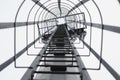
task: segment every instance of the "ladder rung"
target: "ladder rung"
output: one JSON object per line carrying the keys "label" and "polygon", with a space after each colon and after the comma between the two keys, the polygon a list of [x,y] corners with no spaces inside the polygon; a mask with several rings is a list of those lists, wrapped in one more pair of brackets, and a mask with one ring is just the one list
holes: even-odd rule
{"label": "ladder rung", "polygon": [[77,62],[77,60],[39,60],[42,62]]}
{"label": "ladder rung", "polygon": [[64,46],[60,47],[54,46],[48,46],[48,48],[73,48],[70,46]]}
{"label": "ladder rung", "polygon": [[58,37],[62,37],[60,36],[64,37],[68,37],[64,35],[56,35],[54,36],[53,37],[53,38]]}
{"label": "ladder rung", "polygon": [[46,64],[48,65],[38,65],[36,66],[45,67],[79,67],[76,65],[50,65]]}
{"label": "ladder rung", "polygon": [[53,39],[67,39],[68,41],[68,38],[57,38],[53,37]]}
{"label": "ladder rung", "polygon": [[49,47],[46,49],[72,49],[74,48],[70,48],[68,47],[69,48],[63,47]]}
{"label": "ladder rung", "polygon": [[[65,51],[67,50],[62,50],[58,49],[60,50],[45,50],[48,51]],[[71,51],[73,50],[68,50]]]}
{"label": "ladder rung", "polygon": [[41,74],[71,74],[80,75],[80,72],[71,72],[59,71],[34,71],[34,73]]}
{"label": "ladder rung", "polygon": [[62,54],[75,54],[73,53],[43,53],[46,54],[59,54],[57,55]]}
{"label": "ladder rung", "polygon": [[71,53],[73,51],[65,50],[59,50],[61,51],[57,50],[52,50],[48,52],[53,53]]}
{"label": "ladder rung", "polygon": [[67,42],[51,42],[54,43],[71,43],[69,42],[65,41]]}
{"label": "ladder rung", "polygon": [[52,58],[75,58],[77,56],[43,56],[41,57]]}
{"label": "ladder rung", "polygon": [[[58,47],[56,46],[50,46],[52,45],[48,46],[49,47]],[[68,46],[62,46],[65,47],[72,47],[70,45]]]}

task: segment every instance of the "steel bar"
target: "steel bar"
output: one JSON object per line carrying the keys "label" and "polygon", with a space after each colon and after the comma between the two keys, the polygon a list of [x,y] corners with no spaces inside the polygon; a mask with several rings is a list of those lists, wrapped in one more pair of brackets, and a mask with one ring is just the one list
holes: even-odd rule
{"label": "steel bar", "polygon": [[45,64],[47,65],[38,65],[36,66],[43,67],[52,67],[50,66],[55,67],[57,66],[62,67],[79,67],[76,65],[51,65]]}
{"label": "steel bar", "polygon": [[[101,62],[107,70],[113,75],[116,80],[119,80],[120,79],[120,75],[107,63],[103,58]],[[90,47],[87,43],[83,41],[84,45],[90,50],[91,50],[91,51],[98,60],[99,60],[99,56],[100,57],[96,51]]]}
{"label": "steel bar", "polygon": [[76,62],[76,60],[40,60],[40,62]]}
{"label": "steel bar", "polygon": [[52,42],[55,43],[70,43],[68,42]]}
{"label": "steel bar", "polygon": [[62,47],[52,46],[47,47],[50,48],[71,48],[71,46],[66,46]]}
{"label": "steel bar", "polygon": [[[71,44],[74,55],[79,55],[75,57],[77,58],[76,59],[79,71],[83,74],[81,74],[82,80],[91,80],[91,79],[87,71],[84,71],[81,69],[85,68],[85,67],[81,59],[77,50],[73,48],[75,48],[74,44],[72,44],[72,42],[70,40],[69,38],[69,40]],[[69,36],[69,34],[67,30],[66,28],[67,36]]]}
{"label": "steel bar", "polygon": [[[55,49],[57,51],[67,50],[68,52],[68,48],[63,49],[65,48],[60,49],[62,48],[50,48],[45,51],[53,51]],[[69,51],[72,51],[72,48],[70,48]]]}
{"label": "steel bar", "polygon": [[[120,33],[120,27],[119,26],[115,26],[103,24],[104,28],[104,30],[111,31],[116,33]],[[101,25],[102,27],[102,24],[94,23],[88,23],[87,21],[86,25],[89,26],[92,24],[93,27],[97,28],[102,29]]]}
{"label": "steel bar", "polygon": [[43,56],[41,57],[52,58],[75,58],[77,56]]}
{"label": "steel bar", "polygon": [[74,54],[72,53],[44,53],[47,54]]}
{"label": "steel bar", "polygon": [[[54,51],[65,51],[67,50],[62,49],[62,50],[59,49]],[[46,50],[47,51],[52,51],[54,50],[48,50],[50,49]],[[68,50],[71,51],[73,50]]]}
{"label": "steel bar", "polygon": [[71,48],[47,48],[50,49],[73,49]]}
{"label": "steel bar", "polygon": [[60,17],[62,15],[61,4],[61,0],[58,0],[58,7],[60,11]]}
{"label": "steel bar", "polygon": [[48,71],[34,71],[34,73],[41,74],[70,74],[74,75],[72,74],[79,75],[80,75],[80,72],[70,72],[58,71],[52,71],[54,72]]}
{"label": "steel bar", "polygon": [[[104,28],[104,30],[111,31],[116,33],[120,33],[120,26],[116,26],[103,24]],[[91,23],[87,22],[85,24],[88,26],[90,26],[93,25],[91,26],[97,28],[102,29],[102,24],[96,23]],[[70,20],[72,22],[79,23],[83,24],[82,23],[81,21],[76,21]]]}
{"label": "steel bar", "polygon": [[[31,78],[33,71],[35,71],[37,68],[37,64],[38,66],[39,62],[42,58],[42,56],[37,56],[34,60],[31,65],[32,68],[33,66],[33,69],[28,69],[24,75],[21,80],[31,80]],[[49,45],[50,42],[52,38],[56,31],[56,29],[52,35],[51,35],[49,39],[48,44],[45,44],[45,45],[41,51],[40,50],[40,55],[43,55],[45,51]]]}
{"label": "steel bar", "polygon": [[[32,68],[33,66],[33,69],[28,69],[24,75],[21,80],[31,80],[31,76],[33,71],[36,70],[37,67],[36,66],[39,62],[39,60],[43,57],[39,56],[37,56],[34,60],[31,65]],[[43,48],[40,52],[41,55],[44,53],[45,49],[46,48]],[[48,45],[47,43],[44,47],[47,47]]]}
{"label": "steel bar", "polygon": [[[33,22],[35,21],[31,22],[18,22],[16,23],[16,27],[26,26],[26,24],[31,25],[38,24],[39,23],[43,23],[47,21],[50,22],[48,21],[52,20],[65,17],[66,16],[60,16],[62,17],[53,18],[41,21],[39,21]],[[5,22],[4,23],[0,23],[0,29],[15,28],[14,27],[14,22],[8,22],[10,23]],[[78,13],[76,14],[68,15],[68,17],[71,16],[82,14],[83,13]]]}
{"label": "steel bar", "polygon": [[[72,46],[68,46],[64,45],[64,47],[70,47]],[[51,47],[58,47],[56,46],[48,46]]]}
{"label": "steel bar", "polygon": [[[9,23],[5,22],[4,23],[0,23],[0,29],[1,29],[14,28],[14,23],[12,22],[7,22]],[[16,27],[26,26],[27,22],[16,22]],[[28,25],[33,25],[39,23],[37,22],[28,22]]]}
{"label": "steel bar", "polygon": [[[27,48],[29,48],[34,44],[41,38],[39,37],[34,41],[32,42],[24,48],[19,52],[16,54],[16,58],[16,59],[22,55],[26,50],[27,52]],[[14,58],[15,56],[12,57],[6,61],[2,64],[0,66],[0,71],[1,71],[11,64],[14,60]]]}

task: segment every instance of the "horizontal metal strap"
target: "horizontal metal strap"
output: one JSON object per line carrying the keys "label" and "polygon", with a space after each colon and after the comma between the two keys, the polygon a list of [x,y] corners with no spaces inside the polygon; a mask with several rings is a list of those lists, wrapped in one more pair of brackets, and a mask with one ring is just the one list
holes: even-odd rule
{"label": "horizontal metal strap", "polygon": [[43,56],[41,57],[52,58],[75,58],[77,56]]}
{"label": "horizontal metal strap", "polygon": [[58,47],[49,47],[46,49],[72,49],[74,48],[70,48]]}
{"label": "horizontal metal strap", "polygon": [[36,66],[45,67],[78,67],[78,65],[50,65],[46,64],[48,65],[38,65]]}
{"label": "horizontal metal strap", "polygon": [[75,60],[40,60],[40,62],[78,62]]}
{"label": "horizontal metal strap", "polygon": [[46,54],[62,54],[60,55],[65,54],[75,54],[73,53],[43,53]]}
{"label": "horizontal metal strap", "polygon": [[[104,30],[111,31],[116,33],[120,33],[120,26],[116,26],[103,24],[104,28]],[[89,26],[92,24],[92,28],[93,27],[97,28],[102,29],[102,24],[94,23],[88,23],[87,21],[86,25]]]}
{"label": "horizontal metal strap", "polygon": [[[70,45],[66,45],[68,46],[64,45],[64,47],[72,47]],[[56,46],[51,46],[51,45],[48,47],[58,47]]]}
{"label": "horizontal metal strap", "polygon": [[[9,23],[5,22],[4,23],[0,23],[0,29],[1,29],[14,28],[14,22],[7,22]],[[29,25],[33,25],[38,23],[40,22],[16,22],[16,27],[19,27]]]}
{"label": "horizontal metal strap", "polygon": [[58,71],[34,71],[34,73],[41,74],[73,74],[80,75],[80,72],[70,72]]}
{"label": "horizontal metal strap", "polygon": [[[62,49],[54,50],[49,49],[51,50],[47,49],[46,51],[67,51],[65,50],[63,49],[61,50]],[[68,50],[68,51],[72,51],[72,49]]]}

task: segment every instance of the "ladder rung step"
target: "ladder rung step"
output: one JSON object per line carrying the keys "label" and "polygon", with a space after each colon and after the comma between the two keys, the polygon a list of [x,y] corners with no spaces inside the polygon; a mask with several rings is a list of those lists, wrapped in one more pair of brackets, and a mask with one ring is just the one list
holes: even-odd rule
{"label": "ladder rung step", "polygon": [[38,65],[36,66],[45,67],[79,67],[76,65],[50,65],[46,64],[48,65]]}
{"label": "ladder rung step", "polygon": [[[58,47],[56,46],[47,46],[50,47]],[[63,46],[66,47],[72,47],[70,46]]]}
{"label": "ladder rung step", "polygon": [[[45,50],[48,51],[67,51],[65,50]],[[68,50],[71,51],[73,50]]]}
{"label": "ladder rung step", "polygon": [[67,37],[65,38],[59,38],[61,37],[57,38],[53,37],[53,39],[69,39]]}
{"label": "ladder rung step", "polygon": [[[52,51],[47,53],[55,54],[53,53],[58,54],[56,53],[61,54],[75,54],[72,52],[66,52],[68,51],[64,52],[56,52]],[[46,53],[46,52],[45,51],[45,53]]]}
{"label": "ladder rung step", "polygon": [[64,41],[62,40],[66,41],[70,41],[68,39],[64,39],[64,37],[59,37],[61,38],[52,38],[52,40],[57,40],[55,41],[59,40],[57,41]]}
{"label": "ladder rung step", "polygon": [[63,52],[68,53],[73,51],[71,50],[72,51],[68,50],[51,50],[48,52],[57,52],[55,53],[59,52],[58,53],[60,52],[65,53]]}
{"label": "ladder rung step", "polygon": [[48,48],[73,48],[69,46],[68,46],[56,47],[58,46],[48,46]]}
{"label": "ladder rung step", "polygon": [[39,60],[42,62],[77,62],[77,60]]}
{"label": "ladder rung step", "polygon": [[67,47],[69,48],[59,47],[49,47],[46,49],[73,49],[71,48]]}
{"label": "ladder rung step", "polygon": [[75,58],[77,56],[43,56],[41,57],[52,58]]}
{"label": "ladder rung step", "polygon": [[63,42],[51,42],[54,43],[71,43],[66,41],[65,41]]}
{"label": "ladder rung step", "polygon": [[52,37],[58,37],[62,36],[63,37],[68,37],[64,35],[56,35]]}
{"label": "ladder rung step", "polygon": [[56,40],[56,39],[63,40],[68,40],[66,41],[70,40],[68,38],[60,37],[54,37],[51,39]]}
{"label": "ladder rung step", "polygon": [[46,54],[75,54],[73,53],[43,53]]}
{"label": "ladder rung step", "polygon": [[34,73],[41,74],[71,74],[80,75],[80,72],[71,72],[59,71],[34,71]]}

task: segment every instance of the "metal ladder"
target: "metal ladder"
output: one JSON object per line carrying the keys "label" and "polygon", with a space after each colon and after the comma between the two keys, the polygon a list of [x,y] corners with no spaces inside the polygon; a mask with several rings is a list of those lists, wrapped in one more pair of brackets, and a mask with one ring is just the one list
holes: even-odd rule
{"label": "metal ladder", "polygon": [[[42,54],[42,59],[40,60],[39,61],[39,65],[38,63],[37,67],[42,67],[47,68],[45,67],[50,67],[50,71],[43,71],[37,70],[33,71],[31,76],[31,80],[34,80],[34,75],[37,74],[65,74],[69,75],[70,74],[75,75],[79,75],[81,76],[80,79],[82,80],[81,71],[80,73],[80,71],[76,72],[73,72],[67,71],[68,66],[69,67],[73,68],[78,67],[78,65],[74,65],[75,62],[77,64],[76,56],[78,55],[74,55],[73,49],[70,42],[69,38],[67,34],[67,32],[65,28],[65,25],[59,25],[57,29],[50,42],[43,55]],[[40,64],[42,61],[43,63],[44,64]],[[64,63],[71,63],[66,65],[67,64]],[[52,58],[52,60],[50,59],[48,58]],[[52,64],[50,63],[55,63],[53,64]],[[54,64],[56,63],[58,64]]]}

